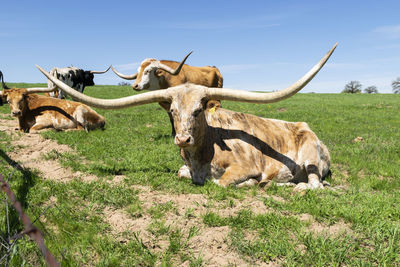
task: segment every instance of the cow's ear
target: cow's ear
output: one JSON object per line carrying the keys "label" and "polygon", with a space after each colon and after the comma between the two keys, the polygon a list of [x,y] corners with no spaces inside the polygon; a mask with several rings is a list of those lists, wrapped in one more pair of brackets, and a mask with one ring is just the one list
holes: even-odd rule
{"label": "cow's ear", "polygon": [[159,102],[159,105],[163,108],[168,112],[170,111],[170,109],[171,103],[169,102]]}
{"label": "cow's ear", "polygon": [[155,72],[155,75],[158,77],[162,76],[163,72],[163,70],[159,69],[158,68]]}

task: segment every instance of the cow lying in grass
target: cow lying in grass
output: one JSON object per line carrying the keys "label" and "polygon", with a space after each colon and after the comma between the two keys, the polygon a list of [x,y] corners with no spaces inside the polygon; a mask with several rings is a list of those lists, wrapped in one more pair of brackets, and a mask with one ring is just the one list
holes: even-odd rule
{"label": "cow lying in grass", "polygon": [[88,106],[82,103],[64,100],[35,94],[41,92],[50,92],[57,87],[49,88],[14,88],[10,89],[2,82],[4,88],[0,93],[0,97],[9,103],[10,107],[11,115],[18,118],[20,131],[34,133],[46,128],[53,128],[57,130],[65,130],[70,129],[83,130],[81,129],[90,130],[98,128],[104,128],[105,123],[105,119]]}
{"label": "cow lying in grass", "polygon": [[174,119],[174,126],[176,131],[175,142],[181,149],[181,155],[186,164],[179,172],[180,177],[190,177],[195,184],[203,185],[206,178],[212,178],[214,182],[222,186],[234,185],[238,186],[260,184],[265,184],[272,180],[282,183],[293,182],[297,183],[297,189],[314,189],[323,187],[322,179],[329,174],[330,160],[329,150],[325,146],[304,122],[288,122],[277,120],[261,118],[253,115],[222,109],[213,100],[226,100],[256,103],[266,103],[277,102],[293,95],[303,88],[320,70],[333,52],[336,45],[305,76],[291,86],[281,91],[270,93],[258,93],[229,89],[209,88],[188,83],[166,89],[118,99],[98,99],[80,94],[68,86],[50,76],[47,72],[38,66],[43,73],[65,92],[86,104],[101,108],[110,109],[121,108],[155,102],[170,102],[170,112]]}

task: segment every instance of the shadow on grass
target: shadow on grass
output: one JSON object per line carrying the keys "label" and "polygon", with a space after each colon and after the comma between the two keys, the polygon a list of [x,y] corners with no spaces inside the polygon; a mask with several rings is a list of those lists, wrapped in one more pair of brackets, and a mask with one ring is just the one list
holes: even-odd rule
{"label": "shadow on grass", "polygon": [[[22,182],[18,184],[18,188],[14,188],[13,190],[15,194],[23,209],[26,210],[28,206],[27,198],[30,188],[35,185],[35,180],[36,175],[32,172],[24,168],[16,162],[10,158],[8,156],[4,151],[0,149],[0,157],[4,159],[10,166],[18,171],[22,174]],[[10,231],[9,233],[5,232],[4,233],[0,232],[0,236],[6,240],[9,238],[8,234],[13,235],[23,230],[23,226],[19,218],[17,211],[12,207],[9,211],[9,215]],[[5,178],[9,175],[3,174]],[[7,229],[7,226],[3,229]]]}

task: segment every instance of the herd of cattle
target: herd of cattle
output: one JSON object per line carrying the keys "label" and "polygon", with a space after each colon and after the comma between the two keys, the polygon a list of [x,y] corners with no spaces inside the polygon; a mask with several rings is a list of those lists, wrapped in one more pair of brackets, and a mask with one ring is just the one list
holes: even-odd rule
{"label": "herd of cattle", "polygon": [[[58,130],[77,129],[91,130],[98,128],[104,129],[106,119],[88,106],[104,109],[116,109],[158,102],[169,114],[174,142],[180,149],[180,154],[185,163],[178,172],[178,176],[191,178],[194,184],[203,185],[208,177],[221,186],[236,185],[237,187],[268,183],[273,180],[281,184],[295,183],[297,190],[323,188],[323,180],[330,172],[330,158],[329,151],[305,122],[290,122],[264,118],[221,108],[221,100],[225,100],[256,103],[269,103],[281,101],[297,93],[315,76],[327,61],[335,49],[335,45],[310,71],[294,84],[283,90],[269,93],[260,93],[222,88],[223,84],[222,75],[216,67],[195,67],[184,64],[190,53],[180,62],[151,59],[145,59],[141,64],[137,73],[130,75],[121,74],[110,65],[115,74],[124,79],[135,81],[131,88],[135,90],[150,90],[148,92],[117,99],[101,99],[83,95],[84,87],[94,85],[94,74],[106,73],[110,68],[104,71],[86,71],[74,67],[62,68],[53,68],[49,73],[37,65],[37,67],[48,79],[48,88],[8,88],[5,83],[1,71],[0,76],[3,89],[0,93],[0,102],[5,101],[9,103],[12,116],[18,118],[20,130],[24,132],[37,132],[42,129],[51,128]],[[74,101],[64,99],[65,94],[70,95]]]}

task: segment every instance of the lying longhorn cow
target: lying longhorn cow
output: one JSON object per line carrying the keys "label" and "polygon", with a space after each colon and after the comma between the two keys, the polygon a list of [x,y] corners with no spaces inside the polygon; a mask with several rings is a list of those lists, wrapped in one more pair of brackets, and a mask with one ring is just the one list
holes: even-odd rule
{"label": "lying longhorn cow", "polygon": [[[130,75],[125,75],[118,72],[111,65],[111,67],[115,74],[124,79],[131,80],[137,79],[132,86],[133,89],[138,91],[145,90],[155,90],[164,89],[189,82],[190,83],[201,85],[208,87],[216,87],[221,88],[223,85],[223,78],[218,68],[209,66],[199,67],[191,66],[184,64],[186,60],[192,52],[190,51],[180,63],[175,61],[150,59],[145,59],[139,67],[137,73]],[[172,127],[172,136],[175,136],[175,133],[173,119],[169,111],[170,107],[170,103],[166,102],[161,102],[159,103],[168,113]]]}
{"label": "lying longhorn cow", "polygon": [[[103,71],[87,71],[74,67],[70,67],[62,68],[54,67],[50,72],[51,75],[62,81],[79,92],[83,93],[85,86],[91,86],[95,85],[94,80],[94,74],[102,74],[107,72],[111,68],[109,67]],[[61,99],[65,98],[62,90],[58,89],[45,95]],[[51,88],[55,85],[48,79],[48,87]]]}
{"label": "lying longhorn cow", "polygon": [[4,83],[2,74],[0,71],[3,89],[0,93],[0,99],[5,99],[10,105],[11,115],[18,118],[20,131],[26,132],[35,133],[44,128],[53,128],[57,130],[75,129],[79,130],[83,129],[88,130],[99,128],[104,128],[105,122],[104,118],[89,107],[82,103],[48,97],[35,94],[40,92],[45,93],[53,91],[57,87],[49,88],[8,88]]}
{"label": "lying longhorn cow", "polygon": [[50,76],[47,72],[38,66],[42,73],[48,77],[64,91],[77,98],[84,103],[100,108],[113,109],[146,104],[153,102],[166,102],[170,103],[176,133],[175,142],[181,149],[181,155],[186,164],[177,174],[182,177],[190,177],[195,184],[202,185],[206,178],[212,178],[218,185],[225,186],[232,184],[239,186],[267,183],[272,180],[282,183],[291,182],[297,182],[297,189],[312,188],[321,188],[323,178],[329,174],[330,156],[327,148],[317,137],[304,122],[288,122],[264,118],[223,109],[208,101],[216,99],[257,103],[270,103],[280,101],[293,95],[305,86],[317,73],[321,69],[335,49],[336,44],[304,77],[286,89],[277,92],[267,93],[257,93],[245,91],[228,89],[210,88],[189,83],[166,89],[118,99],[99,99],[83,95]]}

